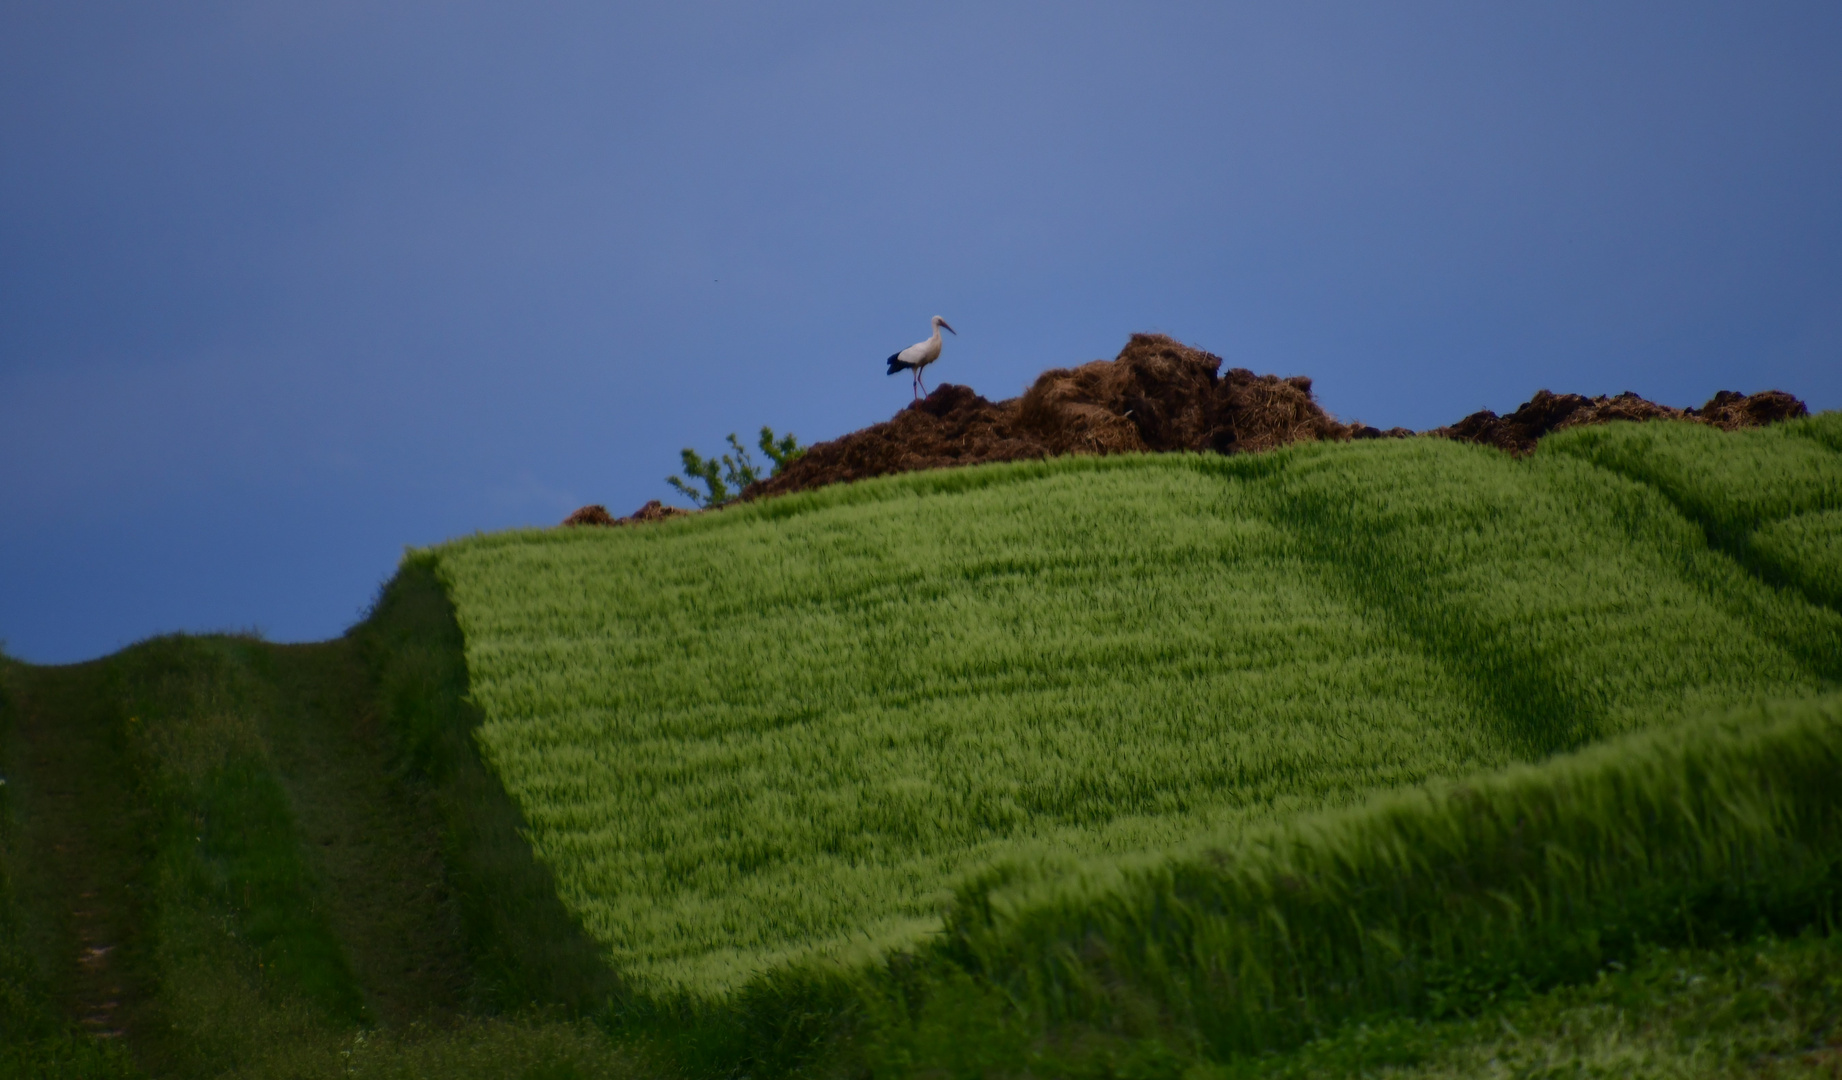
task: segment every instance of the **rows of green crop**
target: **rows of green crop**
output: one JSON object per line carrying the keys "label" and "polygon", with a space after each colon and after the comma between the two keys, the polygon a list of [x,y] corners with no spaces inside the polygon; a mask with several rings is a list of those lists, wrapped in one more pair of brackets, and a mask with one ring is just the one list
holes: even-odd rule
{"label": "rows of green crop", "polygon": [[[1771,581],[1798,589],[1817,603],[1842,608],[1842,497],[1842,414],[1824,414],[1764,429],[1729,434],[1692,424],[1622,424],[1564,432],[1544,444],[1548,452],[1577,457],[1644,483],[1666,496],[1686,517],[1704,529],[1712,544]],[[1825,643],[1831,676],[1842,677],[1842,655]]]}
{"label": "rows of green crop", "polygon": [[[1359,808],[1322,813],[1200,843],[1175,857],[1127,862],[1084,883],[1015,871],[963,889],[945,940],[922,953],[919,974],[886,973],[859,982],[875,1019],[868,1057],[890,1071],[944,1054],[957,1018],[984,1007],[1026,1034],[1091,1029],[1142,1039],[1158,1037],[1214,1060],[1297,1045],[1355,1017],[1463,1014],[1494,998],[1580,980],[1651,945],[1706,943],[1764,931],[1834,930],[1842,908],[1842,805],[1834,781],[1842,772],[1842,695],[1749,709],[1619,740],[1542,764],[1383,796]],[[1041,1041],[992,1039],[976,1071],[1016,1071]]]}
{"label": "rows of green crop", "polygon": [[1761,561],[1775,569],[1789,583],[1819,602],[1842,609],[1842,510],[1823,510],[1794,515],[1761,527],[1749,536],[1749,548]]}
{"label": "rows of green crop", "polygon": [[722,530],[584,537],[575,544],[496,544],[441,555],[468,637],[474,696],[488,716],[481,737],[573,904],[628,969],[695,986],[730,984],[765,962],[824,944],[911,937],[934,925],[952,875],[967,860],[1024,841],[1074,850],[1129,850],[1173,841],[1202,821],[1318,802],[1503,755],[1454,711],[1438,670],[1299,573],[1284,533],[1223,503],[1220,480],[1189,468],[1114,473],[1099,499],[1093,475],[1067,470],[1033,483],[1026,501],[1006,489],[866,505],[842,513],[753,522],[738,514]]}
{"label": "rows of green crop", "polygon": [[[1542,453],[1527,461],[1440,440],[1296,448],[1268,456],[1078,459],[900,477],[800,495],[654,528],[500,534],[430,552],[462,625],[482,748],[518,805],[566,903],[637,985],[715,995],[802,957],[867,955],[924,940],[950,908],[954,883],[998,862],[1077,867],[1090,857],[1162,849],[1427,780],[1528,760],[1680,716],[1776,696],[1811,696],[1832,683],[1822,651],[1839,638],[1837,614],[1756,579],[1653,483],[1578,454]],[[1783,465],[1767,452],[1752,467],[1769,472]]]}
{"label": "rows of green crop", "polygon": [[1707,546],[1705,536],[1654,489],[1565,455],[1543,453],[1526,462],[1433,439],[1364,448],[1317,447],[1294,454],[1268,483],[1273,510],[1331,574],[1414,636],[1451,668],[1466,673],[1480,714],[1492,718],[1526,755],[1539,755],[1644,725],[1657,716],[1680,715],[1819,680],[1822,674],[1781,639],[1842,642],[1842,621],[1793,597],[1779,596]]}

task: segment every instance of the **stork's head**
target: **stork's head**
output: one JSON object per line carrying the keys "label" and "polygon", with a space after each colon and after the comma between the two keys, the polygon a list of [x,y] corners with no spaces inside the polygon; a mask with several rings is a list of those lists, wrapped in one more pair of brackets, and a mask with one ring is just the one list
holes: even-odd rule
{"label": "stork's head", "polygon": [[957,332],[947,323],[945,319],[939,316],[932,317],[932,324],[936,327],[943,328],[957,335]]}

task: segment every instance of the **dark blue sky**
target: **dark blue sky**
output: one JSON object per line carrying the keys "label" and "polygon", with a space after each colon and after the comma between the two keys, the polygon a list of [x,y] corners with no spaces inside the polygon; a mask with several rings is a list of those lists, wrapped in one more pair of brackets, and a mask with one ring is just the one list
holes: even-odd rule
{"label": "dark blue sky", "polygon": [[916,5],[76,3],[9,0],[0,9],[0,638],[12,654],[43,663],[93,657],[156,631],[256,628],[281,641],[331,637],[357,617],[406,546],[515,525],[553,523],[585,501],[626,512],[668,491],[678,449],[771,424],[813,442],[889,416],[910,393],[880,362],[944,314],[960,331],[930,376],[1010,397],[1042,369],[1113,355],[1133,330],[1162,330],[1255,370],[1312,374],[1325,405],[1343,418],[1427,428],[1485,406],[1508,411],[1541,387],[1697,404],[1717,389],[1788,388],[1821,409],[1842,406],[1842,5],[1782,3]]}

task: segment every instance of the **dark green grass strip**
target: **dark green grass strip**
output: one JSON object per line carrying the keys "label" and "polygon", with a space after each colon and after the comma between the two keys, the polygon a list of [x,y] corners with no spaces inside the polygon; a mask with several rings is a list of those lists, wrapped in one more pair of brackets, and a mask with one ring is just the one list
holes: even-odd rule
{"label": "dark green grass strip", "polygon": [[1646,949],[1630,964],[1610,964],[1590,982],[1524,998],[1506,999],[1467,1019],[1438,1022],[1404,1019],[1348,1026],[1293,1053],[1239,1060],[1233,1066],[1198,1069],[1200,1077],[1293,1080],[1357,1077],[1434,1080],[1495,1076],[1541,1077],[1584,1076],[1645,1080],[1698,1076],[1833,1077],[1842,1069],[1842,937],[1807,934],[1794,939],[1756,938],[1707,949]]}
{"label": "dark green grass strip", "polygon": [[[190,807],[196,811],[198,859],[190,868],[197,872],[196,891],[217,897],[224,906],[239,913],[242,937],[260,954],[265,972],[320,1005],[331,1017],[355,1024],[370,1019],[340,943],[330,934],[321,913],[323,902],[316,894],[318,884],[293,841],[293,824],[285,794],[271,772],[255,763],[242,762],[214,772],[194,791]],[[183,834],[169,842],[173,848],[185,843]]]}
{"label": "dark green grass strip", "polygon": [[482,763],[473,740],[480,716],[468,699],[468,678],[452,607],[425,560],[410,559],[387,586],[371,616],[350,633],[373,673],[381,716],[396,743],[401,768],[430,790],[446,826],[444,859],[462,918],[475,979],[475,1008],[497,1012],[559,1007],[572,1016],[598,1012],[620,993],[620,983],[605,960],[605,949],[588,937],[558,899],[551,872],[535,860],[523,835],[524,821],[499,782]]}
{"label": "dark green grass strip", "polygon": [[[283,648],[244,638],[161,637],[90,664],[44,669],[0,660],[0,905],[0,1078],[229,1077],[627,1077],[639,1074],[633,1059],[591,1024],[558,1018],[558,1011],[605,1007],[611,978],[541,880],[516,876],[534,869],[503,795],[473,758],[458,684],[439,678],[462,670],[445,601],[436,588],[416,607],[413,574],[348,641]],[[389,918],[331,889],[332,842],[371,849],[344,861],[342,874],[406,875],[410,882],[358,880],[355,892],[440,908],[449,903],[412,868],[391,863],[404,846],[373,835],[306,836],[292,769],[326,766],[301,724],[326,722],[330,735],[366,724],[372,689],[355,663],[362,645],[397,698],[390,719],[428,721],[421,760],[448,783],[442,788],[473,861],[447,882],[452,901],[473,913],[484,941],[472,1001],[477,1012],[418,1013],[400,986],[369,992],[355,970],[404,983],[424,974],[403,966],[448,961],[393,947],[358,956],[353,947],[377,943],[377,925],[341,939],[337,928]],[[405,748],[399,786],[411,804],[428,778]],[[30,704],[32,753],[18,754],[18,702]],[[380,760],[335,765],[361,771],[382,767],[387,746],[353,748]],[[85,945],[106,946],[106,965],[83,965]],[[389,826],[359,811],[333,824]],[[452,782],[469,760],[480,791]],[[345,778],[311,794],[375,786]],[[430,920],[427,913],[405,913],[394,925]],[[401,635],[402,655],[387,656],[391,634]],[[394,994],[394,1012],[369,1007]],[[307,714],[356,709],[340,718]],[[105,1040],[90,1032],[121,1028]]]}
{"label": "dark green grass strip", "polygon": [[20,794],[22,783],[17,711],[13,686],[25,668],[0,654],[0,1078],[27,1080],[94,1080],[139,1075],[121,1042],[92,1039],[68,1014],[43,940],[34,941],[31,917],[22,901],[17,874],[37,860],[24,834]]}
{"label": "dark green grass strip", "polygon": [[255,681],[239,652],[260,643],[176,636],[154,639],[116,657],[109,666],[127,732],[159,821],[156,864],[162,887],[230,917],[237,937],[253,952],[264,984],[275,994],[299,996],[336,1023],[359,1024],[371,1019],[342,945],[328,927],[321,882],[304,858],[300,836],[261,734]]}

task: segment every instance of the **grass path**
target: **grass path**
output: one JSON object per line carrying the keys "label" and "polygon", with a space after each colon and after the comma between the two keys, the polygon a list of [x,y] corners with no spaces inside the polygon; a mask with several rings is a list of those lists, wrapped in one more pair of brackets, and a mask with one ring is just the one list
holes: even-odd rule
{"label": "grass path", "polygon": [[346,947],[369,1006],[386,1025],[450,1021],[464,1006],[469,976],[458,919],[448,900],[441,858],[441,829],[434,811],[416,792],[392,778],[388,750],[361,661],[342,639],[317,645],[272,647],[251,656],[271,679],[272,703],[264,729],[299,830],[325,883],[329,925]]}
{"label": "grass path", "polygon": [[8,866],[27,946],[57,1012],[80,1019],[84,1031],[123,1043],[140,1066],[156,1076],[268,1075],[272,1065],[300,1075],[333,1075],[343,1046],[364,1030],[426,1036],[467,1027],[473,974],[442,858],[443,826],[423,787],[399,773],[376,709],[374,687],[356,642],[346,639],[305,646],[280,646],[234,637],[167,637],[145,642],[106,659],[70,667],[9,666],[6,689],[11,699],[7,790],[18,826]]}
{"label": "grass path", "polygon": [[31,669],[15,682],[20,795],[24,802],[20,891],[29,910],[28,938],[48,975],[58,1003],[94,1034],[115,1039],[135,1032],[144,1022],[153,980],[147,968],[142,879],[150,856],[148,808],[122,780],[131,774],[117,707],[101,677],[106,660],[69,667]]}

